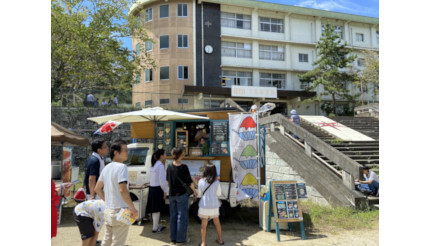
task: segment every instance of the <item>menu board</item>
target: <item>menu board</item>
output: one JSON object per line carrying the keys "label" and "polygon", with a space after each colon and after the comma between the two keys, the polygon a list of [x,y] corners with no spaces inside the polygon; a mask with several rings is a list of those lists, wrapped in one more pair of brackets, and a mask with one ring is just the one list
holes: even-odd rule
{"label": "menu board", "polygon": [[308,198],[307,195],[306,187],[305,183],[297,183],[297,192],[299,200],[301,198]]}
{"label": "menu board", "polygon": [[[301,209],[300,204],[298,199],[299,197],[297,193],[298,191],[296,181],[272,181],[272,194],[274,206],[274,210],[275,218],[277,222],[299,222],[303,221],[303,218]],[[303,189],[304,184],[300,184],[300,188]]]}
{"label": "menu board", "polygon": [[229,155],[229,151],[228,144],[229,141],[228,136],[228,121],[223,120],[221,121],[212,121],[211,134],[211,151],[212,155]]}
{"label": "menu board", "polygon": [[167,155],[170,155],[171,151],[172,143],[172,130],[171,132],[172,127],[172,123],[170,122],[164,122],[162,123],[156,123],[155,131],[155,150],[162,149],[166,150]]}

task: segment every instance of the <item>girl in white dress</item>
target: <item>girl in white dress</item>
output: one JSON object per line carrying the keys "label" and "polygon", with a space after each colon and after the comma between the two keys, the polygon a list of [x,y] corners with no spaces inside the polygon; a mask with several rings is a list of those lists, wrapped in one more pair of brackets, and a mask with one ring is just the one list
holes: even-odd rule
{"label": "girl in white dress", "polygon": [[208,219],[213,219],[216,230],[219,237],[214,241],[220,245],[225,245],[222,239],[221,230],[221,225],[219,219],[219,211],[220,203],[217,197],[221,195],[221,190],[220,183],[217,179],[217,174],[216,167],[210,164],[206,166],[203,174],[203,178],[199,180],[198,187],[198,192],[200,197],[198,215],[201,219],[201,235],[202,241],[200,245],[205,246],[206,230],[208,222]]}

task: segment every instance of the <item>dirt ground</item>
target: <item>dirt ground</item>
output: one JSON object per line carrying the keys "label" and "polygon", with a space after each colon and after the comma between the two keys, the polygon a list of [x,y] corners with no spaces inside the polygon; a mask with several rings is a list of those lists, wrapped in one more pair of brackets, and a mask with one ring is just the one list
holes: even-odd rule
{"label": "dirt ground", "polygon": [[[372,229],[348,231],[342,230],[334,233],[316,229],[310,230],[309,228],[305,228],[306,240],[301,239],[300,231],[296,226],[292,232],[284,230],[280,230],[280,242],[277,242],[276,231],[266,232],[259,228],[258,219],[258,209],[241,208],[234,211],[228,218],[221,220],[223,239],[226,246],[233,245],[238,246],[253,245],[257,246],[278,245],[328,245],[332,246],[343,245],[358,245],[362,246],[367,245],[379,245],[379,230],[377,225]],[[170,237],[168,217],[168,213],[164,213],[161,217],[162,224],[166,226],[167,230],[158,234],[152,234],[152,222],[145,222],[140,225],[135,225],[131,226],[128,234],[126,246],[149,245],[169,245]],[[73,208],[63,208],[62,222],[58,228],[57,237],[53,238],[51,242],[51,246],[74,246],[81,245],[80,234],[72,216]],[[192,241],[187,245],[197,245],[201,242],[200,233],[200,224],[196,222],[193,218],[190,218],[188,228],[188,236]],[[216,233],[214,225],[210,223],[207,230],[207,235],[206,242],[208,246],[215,245]],[[104,231],[104,226],[99,236],[99,240],[103,239]]]}

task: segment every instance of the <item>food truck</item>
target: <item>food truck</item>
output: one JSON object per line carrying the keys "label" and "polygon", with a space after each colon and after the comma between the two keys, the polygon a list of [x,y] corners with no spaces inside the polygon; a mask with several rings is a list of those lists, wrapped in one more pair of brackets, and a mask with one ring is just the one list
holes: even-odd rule
{"label": "food truck", "polygon": [[[233,114],[240,113],[237,109],[231,108],[219,108],[221,109],[179,111],[179,112],[208,117],[210,120],[186,120],[154,122],[139,122],[131,123],[131,136],[135,143],[128,145],[129,151],[129,158],[127,161],[129,172],[130,185],[134,184],[139,185],[149,182],[149,171],[151,167],[150,161],[153,151],[159,149],[164,149],[167,153],[166,165],[172,163],[171,150],[175,147],[182,147],[185,151],[185,157],[181,162],[187,165],[190,171],[192,178],[196,185],[202,176],[204,166],[209,163],[216,165],[218,177],[221,183],[222,194],[220,198],[222,202],[221,217],[224,211],[228,211],[228,207],[236,207],[237,205],[235,184],[232,180],[229,139],[229,113]],[[147,194],[138,192],[147,192],[147,188],[146,191],[138,190],[131,190],[132,198],[139,206],[140,210],[145,210]],[[190,211],[197,211],[198,205],[192,201],[190,196]],[[154,143],[137,143],[139,139],[152,139]],[[262,167],[260,171],[261,177],[261,182],[264,183],[264,170]],[[146,200],[137,201],[141,197]]]}

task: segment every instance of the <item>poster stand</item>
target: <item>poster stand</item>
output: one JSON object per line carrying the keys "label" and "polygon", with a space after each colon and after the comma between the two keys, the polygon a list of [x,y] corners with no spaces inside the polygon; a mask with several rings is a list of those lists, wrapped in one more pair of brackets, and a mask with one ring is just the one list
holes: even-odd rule
{"label": "poster stand", "polygon": [[[269,232],[271,225],[271,218],[274,217],[276,228],[277,240],[279,243],[280,239],[279,222],[288,222],[288,229],[291,230],[292,228],[292,223],[296,222],[300,223],[300,227],[302,240],[305,240],[305,233],[304,228],[303,217],[301,208],[299,198],[306,198],[307,196],[302,196],[298,195],[297,189],[297,185],[296,181],[270,181],[269,194],[269,202],[268,209],[267,226],[266,231]],[[304,185],[302,183],[300,189],[303,189]]]}

